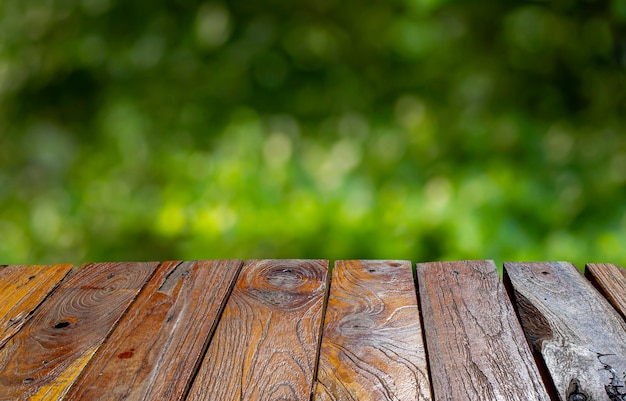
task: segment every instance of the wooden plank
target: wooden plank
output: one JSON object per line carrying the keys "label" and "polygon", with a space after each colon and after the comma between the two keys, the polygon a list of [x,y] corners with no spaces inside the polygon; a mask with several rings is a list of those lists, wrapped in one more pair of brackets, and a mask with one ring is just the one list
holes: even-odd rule
{"label": "wooden plank", "polygon": [[246,262],[226,306],[201,367],[189,393],[188,400],[304,400],[309,401],[311,396],[316,355],[321,325],[324,298],[328,273],[328,262],[320,260],[257,260]]}
{"label": "wooden plank", "polygon": [[435,400],[500,400],[504,401],[523,400],[536,400],[549,401],[549,397],[508,297],[499,278],[495,264],[491,261],[463,261],[459,262],[440,262],[417,264],[417,273],[429,361]]}
{"label": "wooden plank", "polygon": [[506,279],[510,281],[520,317],[528,340],[536,351],[540,353],[550,374],[559,398],[564,401],[593,400],[597,401],[604,400],[608,401],[625,400],[624,377],[626,373],[626,323],[609,304],[582,275],[573,264],[562,262],[548,263],[505,263]]}
{"label": "wooden plank", "polygon": [[167,262],[162,265],[133,304],[110,337],[94,357],[79,380],[69,393],[67,400],[95,400],[106,394],[107,400],[182,400],[189,383],[199,364],[227,297],[231,290],[242,262],[238,260],[227,261]]}
{"label": "wooden plank", "polygon": [[13,265],[0,267],[0,348],[20,329],[41,303],[56,287],[72,268],[71,264],[59,264],[50,266],[34,265]]}
{"label": "wooden plank", "polygon": [[140,290],[156,269],[157,263],[113,263],[109,264],[88,264],[75,271],[37,310],[30,320],[0,350],[0,400],[61,400],[69,388]]}
{"label": "wooden plank", "polygon": [[326,313],[315,392],[315,401],[343,400],[431,400],[431,395],[414,281],[410,261],[336,261]]}
{"label": "wooden plank", "polygon": [[585,275],[608,300],[621,315],[626,320],[626,269],[613,264],[586,264]]}

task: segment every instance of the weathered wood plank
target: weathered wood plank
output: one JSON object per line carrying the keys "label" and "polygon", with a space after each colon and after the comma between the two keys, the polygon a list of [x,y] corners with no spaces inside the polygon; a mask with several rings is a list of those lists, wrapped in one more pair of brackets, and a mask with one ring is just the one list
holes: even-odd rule
{"label": "weathered wood plank", "polygon": [[163,263],[120,322],[107,341],[93,358],[81,377],[68,394],[66,400],[95,400],[106,394],[106,400],[179,400],[183,398],[202,356],[226,299],[234,283],[241,264],[240,260],[223,261],[171,262]]}
{"label": "weathered wood plank", "polygon": [[343,400],[430,400],[431,396],[414,281],[410,261],[336,261],[332,276],[332,283],[326,311],[315,393],[315,401]]}
{"label": "weathered wood plank", "polygon": [[585,275],[608,300],[621,315],[626,320],[626,269],[613,264],[586,264]]}
{"label": "weathered wood plank", "polygon": [[189,393],[188,400],[297,400],[310,400],[328,271],[328,262],[319,260],[259,260],[246,262],[225,308],[204,360]]}
{"label": "weathered wood plank", "polygon": [[611,306],[593,287],[572,264],[561,262],[547,263],[505,263],[505,279],[510,281],[520,317],[528,340],[536,351],[540,353],[550,374],[559,398],[564,401],[595,400],[617,401],[626,400],[623,377],[626,373],[626,323]]}
{"label": "weathered wood plank", "polygon": [[0,400],[56,400],[62,398],[142,287],[154,272],[158,263],[114,263],[110,264],[89,264],[78,269],[62,283],[59,287],[37,310],[30,320],[0,350]]}
{"label": "weathered wood plank", "polygon": [[417,273],[426,340],[435,400],[500,400],[504,401],[525,400],[550,400],[511,304],[499,278],[495,264],[490,261],[464,261],[460,262],[440,262],[417,264]]}
{"label": "weathered wood plank", "polygon": [[67,274],[73,268],[69,263],[48,266],[34,265],[13,265],[0,267],[0,349],[10,337],[17,333],[39,305]]}

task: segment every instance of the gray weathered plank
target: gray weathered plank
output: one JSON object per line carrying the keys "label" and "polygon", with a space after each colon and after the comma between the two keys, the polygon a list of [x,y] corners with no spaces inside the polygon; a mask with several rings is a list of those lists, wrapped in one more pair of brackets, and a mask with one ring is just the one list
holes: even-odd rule
{"label": "gray weathered plank", "polygon": [[336,261],[326,313],[315,392],[315,401],[362,400],[389,400],[402,401],[431,400],[431,395],[414,281],[410,261]]}
{"label": "gray weathered plank", "polygon": [[417,264],[419,290],[434,396],[436,400],[526,401],[531,400],[549,401],[549,397],[508,297],[499,278],[496,267],[492,261],[463,261],[459,262],[438,262]]}
{"label": "gray weathered plank", "polygon": [[559,399],[565,401],[625,401],[624,376],[626,372],[626,323],[609,304],[582,275],[573,264],[562,262],[546,263],[505,263],[505,279],[510,281],[520,317],[528,340],[536,351],[540,353],[551,376]]}
{"label": "gray weathered plank", "polygon": [[626,269],[613,264],[586,264],[585,275],[609,301],[622,316],[626,320]]}

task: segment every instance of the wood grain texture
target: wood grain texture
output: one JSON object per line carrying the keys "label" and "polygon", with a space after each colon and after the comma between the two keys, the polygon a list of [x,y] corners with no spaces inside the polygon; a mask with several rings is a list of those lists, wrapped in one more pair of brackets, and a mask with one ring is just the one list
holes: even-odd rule
{"label": "wood grain texture", "polygon": [[499,278],[495,264],[490,261],[462,261],[458,262],[440,262],[417,264],[417,273],[419,289],[434,396],[435,400],[500,400],[504,401],[525,400],[549,401],[548,395],[511,304]]}
{"label": "wood grain texture", "polygon": [[201,367],[189,393],[188,400],[272,400],[309,401],[311,396],[316,355],[318,345],[328,270],[328,262],[319,260],[258,260],[246,262],[228,301]]}
{"label": "wood grain texture", "polygon": [[341,400],[390,400],[401,401],[430,400],[431,396],[415,286],[410,261],[336,261],[332,276],[332,283],[326,312],[314,400],[320,401]]}
{"label": "wood grain texture", "polygon": [[240,260],[224,261],[172,262],[163,263],[120,322],[118,326],[92,360],[68,395],[66,400],[179,400],[183,398],[202,356],[226,299],[234,283],[241,264]]}
{"label": "wood grain texture", "polygon": [[608,300],[621,315],[626,320],[626,269],[613,264],[586,264],[585,275]]}
{"label": "wood grain texture", "polygon": [[505,279],[510,281],[520,317],[528,339],[535,350],[540,353],[551,376],[559,399],[565,401],[594,400],[619,401],[626,400],[626,392],[623,386],[626,373],[626,323],[611,306],[593,287],[572,264],[561,262],[547,263],[505,263]]}
{"label": "wood grain texture", "polygon": [[155,270],[157,263],[113,263],[109,264],[89,264],[78,269],[63,282],[59,287],[37,310],[19,332],[10,339],[0,351],[0,400],[61,400],[71,385]]}
{"label": "wood grain texture", "polygon": [[172,262],[163,263],[121,321],[107,341],[93,358],[83,375],[69,393],[67,400],[179,400],[183,398],[188,385],[200,361],[227,297],[233,286],[241,265],[241,260],[226,261]]}
{"label": "wood grain texture", "polygon": [[17,333],[39,305],[69,272],[73,266],[68,264],[46,266],[36,265],[22,265],[0,266],[0,349],[10,337]]}

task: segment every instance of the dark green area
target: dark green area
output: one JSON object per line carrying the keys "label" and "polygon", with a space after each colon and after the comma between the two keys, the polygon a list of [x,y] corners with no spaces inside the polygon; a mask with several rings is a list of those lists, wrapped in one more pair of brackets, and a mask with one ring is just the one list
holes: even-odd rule
{"label": "dark green area", "polygon": [[626,0],[567,0],[524,2],[463,0],[347,1],[334,0],[199,2],[191,0],[5,0],[0,3],[0,263],[32,263],[213,258],[389,258],[422,261],[446,259],[549,260],[626,262]]}

